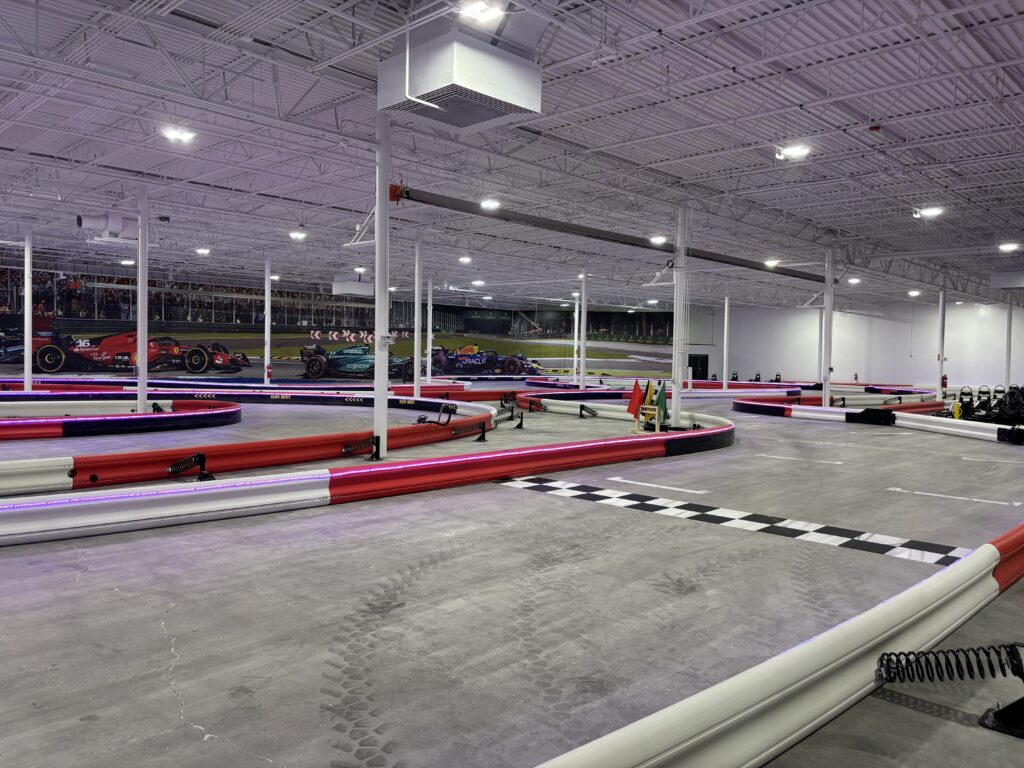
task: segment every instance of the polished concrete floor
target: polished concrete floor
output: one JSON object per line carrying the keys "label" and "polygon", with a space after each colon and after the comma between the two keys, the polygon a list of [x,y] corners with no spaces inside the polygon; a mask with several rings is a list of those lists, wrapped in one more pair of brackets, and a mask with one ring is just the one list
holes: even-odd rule
{"label": "polished concrete floor", "polygon": [[[0,661],[0,765],[7,766],[215,766],[527,768],[726,678],[854,615],[935,572],[941,566],[499,484],[488,484],[321,509],[0,550]],[[710,453],[556,473],[549,479],[970,548],[1019,522],[1021,454],[1011,446],[868,426],[795,421],[734,414],[739,430],[735,447]],[[626,423],[533,413],[523,431],[499,429],[485,445],[462,441],[395,454],[395,458],[625,432]],[[872,763],[860,752],[826,761],[838,766],[916,765],[915,761]],[[935,749],[927,766],[963,765],[951,753]],[[728,415],[728,401],[711,401],[698,408]],[[824,764],[812,754],[787,766]]]}

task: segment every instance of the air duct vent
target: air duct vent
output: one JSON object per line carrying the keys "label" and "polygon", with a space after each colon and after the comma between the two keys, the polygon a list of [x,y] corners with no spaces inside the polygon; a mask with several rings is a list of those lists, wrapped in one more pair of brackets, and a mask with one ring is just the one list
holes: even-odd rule
{"label": "air duct vent", "polygon": [[[378,73],[378,109],[404,112],[465,132],[482,129],[510,122],[521,115],[539,113],[541,106],[541,68],[532,62],[479,40],[454,28],[441,35],[413,45],[409,51],[408,84],[406,80],[406,50],[402,51],[380,63]],[[438,105],[439,110],[420,103],[408,96]]]}

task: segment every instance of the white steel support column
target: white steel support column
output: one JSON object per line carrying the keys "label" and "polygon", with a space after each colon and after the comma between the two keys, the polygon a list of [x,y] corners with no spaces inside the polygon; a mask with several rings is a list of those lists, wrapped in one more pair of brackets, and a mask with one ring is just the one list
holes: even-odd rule
{"label": "white steel support column", "polygon": [[829,248],[826,253],[823,320],[822,367],[822,403],[824,407],[830,406],[832,369],[833,313],[834,303],[834,271],[835,249]]}
{"label": "white steel support column", "polygon": [[138,250],[136,262],[137,271],[136,292],[136,330],[137,334],[136,357],[137,392],[137,413],[142,414],[148,410],[147,398],[148,394],[148,351],[149,347],[148,318],[148,250],[149,230],[147,189],[141,188],[137,191],[138,211]]}
{"label": "white steel support column", "polygon": [[574,384],[579,384],[579,337],[580,325],[579,321],[580,303],[578,296],[574,298],[573,323],[573,346],[572,369],[572,375],[571,379]]}
{"label": "white steel support column", "polygon": [[580,308],[579,325],[580,323],[579,341],[579,362],[580,372],[579,385],[585,390],[588,364],[587,359],[587,316],[588,294],[588,276],[584,270],[581,285]]}
{"label": "white steel support column", "polygon": [[816,371],[816,380],[822,382],[824,378],[823,367],[824,322],[824,309],[819,309],[818,326],[818,337]]}
{"label": "white steel support column", "polygon": [[1005,371],[1004,375],[1005,383],[1005,387],[1009,389],[1011,377],[1012,349],[1011,345],[1012,337],[1012,325],[1014,308],[1012,304],[1007,304],[1007,314],[1005,340]]}
{"label": "white steel support column", "polygon": [[433,337],[433,300],[432,277],[428,277],[427,282],[427,300],[426,323],[426,349],[425,353],[426,361],[426,383],[429,385],[432,381],[432,359]]}
{"label": "white steel support column", "polygon": [[674,247],[673,288],[672,381],[672,395],[670,424],[674,427],[680,427],[681,402],[683,389],[682,383],[685,374],[688,370],[688,350],[686,320],[687,310],[686,261],[689,209],[682,205],[676,212],[676,221]]}
{"label": "white steel support column", "polygon": [[[422,302],[422,265],[421,242],[417,239],[414,246],[414,310],[413,373],[414,397],[418,399],[421,395],[421,368],[424,360],[423,349],[422,320],[423,311]],[[430,360],[429,350],[426,359]]]}
{"label": "white steel support column", "polygon": [[271,293],[271,260],[269,254],[265,254],[264,263],[264,362],[264,372],[263,381],[264,385],[270,385],[272,376],[271,347],[272,322],[271,317],[272,308]]}
{"label": "white steel support column", "polygon": [[270,254],[263,253],[263,384],[270,384],[272,367],[270,363],[270,288],[271,284],[270,277]]}
{"label": "white steel support column", "polygon": [[23,302],[23,389],[27,392],[32,390],[33,334],[33,306],[32,289],[33,267],[33,247],[32,232],[28,231],[25,235],[24,242]]}
{"label": "white steel support column", "polygon": [[723,348],[722,378],[723,380],[722,388],[727,389],[730,376],[729,367],[729,346],[730,324],[730,300],[727,295],[724,300]]}
{"label": "white steel support column", "polygon": [[937,360],[938,369],[937,374],[936,400],[942,402],[944,398],[944,388],[942,382],[944,371],[945,353],[944,355],[945,339],[946,313],[946,294],[944,286],[939,292],[938,301],[938,336],[937,343],[938,347]]}
{"label": "white steel support column", "polygon": [[377,112],[377,125],[375,229],[375,319],[374,333],[375,343],[374,378],[373,434],[378,441],[378,457],[382,459],[387,456],[387,446],[389,347],[389,193],[391,154],[391,128],[389,115],[385,112]]}

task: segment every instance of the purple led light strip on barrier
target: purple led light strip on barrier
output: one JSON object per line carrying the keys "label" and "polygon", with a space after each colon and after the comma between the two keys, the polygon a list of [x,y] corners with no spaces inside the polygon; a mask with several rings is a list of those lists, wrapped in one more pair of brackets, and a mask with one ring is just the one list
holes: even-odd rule
{"label": "purple led light strip on barrier", "polygon": [[730,431],[734,426],[730,425],[705,430],[667,435],[641,435],[554,446],[536,446],[527,448],[395,463],[358,468],[335,468],[320,470],[307,474],[276,476],[248,480],[216,481],[173,488],[124,492],[112,494],[91,493],[86,495],[76,494],[65,498],[0,504],[0,514],[36,508],[56,508],[79,504],[90,505],[96,503],[163,498],[201,493],[214,493],[224,490],[249,489],[331,479],[342,476],[355,477],[394,472],[411,468],[429,468],[476,460],[481,461],[505,457],[533,455],[542,452],[561,452],[633,442],[665,441],[669,439],[687,439]]}
{"label": "purple led light strip on barrier", "polygon": [[182,487],[152,490],[143,490],[113,494],[77,494],[65,498],[4,504],[0,504],[0,514],[35,508],[60,507],[76,504],[88,505],[112,501],[141,500],[185,495],[197,493],[213,493],[224,490],[277,486],[316,480],[330,480],[330,470],[319,470],[313,473],[301,475],[274,476],[249,480],[219,481],[191,484]]}
{"label": "purple led light strip on barrier", "polygon": [[[52,424],[58,424],[81,421],[111,421],[144,418],[180,418],[205,413],[201,409],[189,411],[175,411],[159,413],[126,414],[120,415],[111,414],[105,415],[86,415],[59,417],[32,417],[0,419],[0,427],[7,426],[26,426]],[[228,413],[241,410],[241,404],[225,404],[221,407],[208,409],[206,413]]]}

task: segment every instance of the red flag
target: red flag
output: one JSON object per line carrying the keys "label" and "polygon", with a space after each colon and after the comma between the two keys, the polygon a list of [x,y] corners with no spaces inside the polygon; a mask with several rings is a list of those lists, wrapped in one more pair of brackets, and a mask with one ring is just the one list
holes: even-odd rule
{"label": "red flag", "polygon": [[635,379],[634,386],[626,411],[635,417],[638,416],[640,407],[643,401],[644,395],[639,385],[638,380]]}

